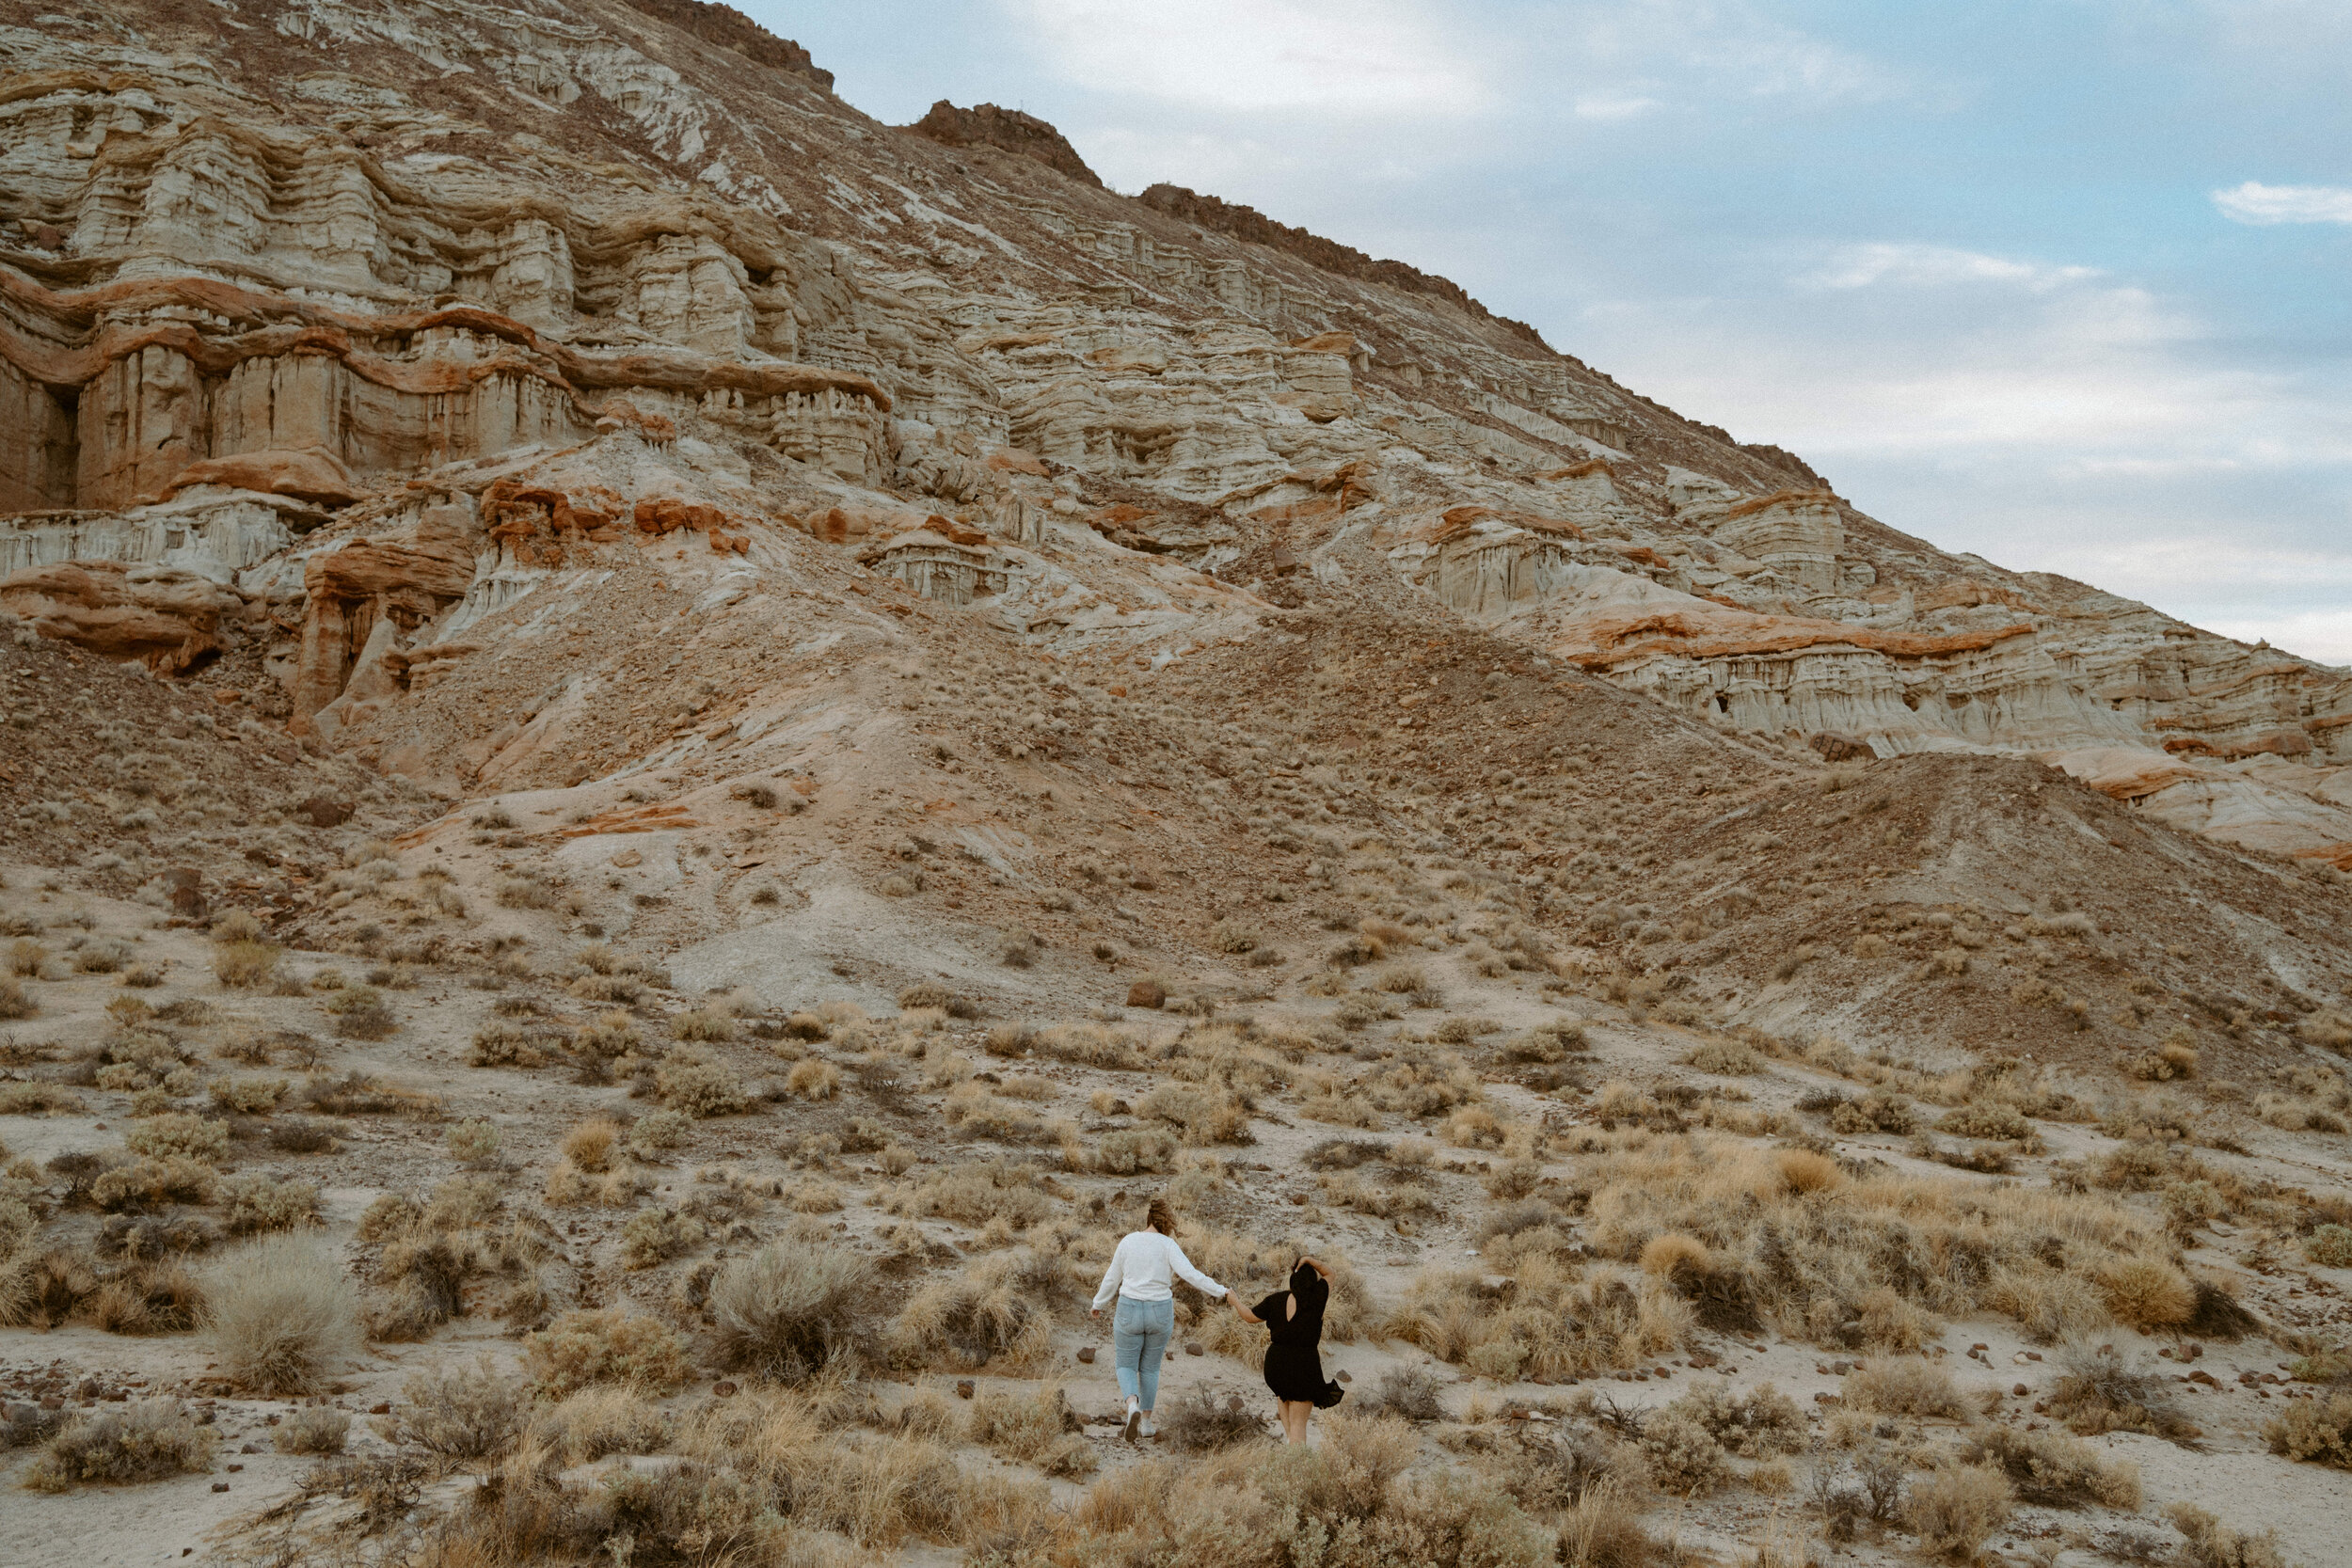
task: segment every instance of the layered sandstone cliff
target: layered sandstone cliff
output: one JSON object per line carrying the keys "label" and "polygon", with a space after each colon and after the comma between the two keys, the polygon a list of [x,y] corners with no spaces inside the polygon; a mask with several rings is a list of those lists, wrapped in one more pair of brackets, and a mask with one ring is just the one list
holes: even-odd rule
{"label": "layered sandstone cliff", "polygon": [[910,135],[843,105],[806,55],[721,7],[609,0],[466,7],[418,0],[259,0],[233,12],[135,7],[121,16],[0,10],[0,603],[52,635],[177,673],[243,648],[277,673],[292,727],[469,785],[493,721],[464,736],[420,729],[419,699],[625,563],[666,560],[698,594],[814,593],[834,570],[866,567],[1002,638],[1154,658],[1264,628],[1291,574],[1391,573],[1401,615],[1459,620],[1727,730],[1811,739],[1827,754],[2010,751],[2049,760],[2168,820],[2265,849],[2352,862],[2352,681],[2341,672],[2216,637],[2085,585],[1952,556],[1853,511],[1800,461],[1676,417],[1434,278],[1172,186],[1121,198],[1041,121],[944,105]]}

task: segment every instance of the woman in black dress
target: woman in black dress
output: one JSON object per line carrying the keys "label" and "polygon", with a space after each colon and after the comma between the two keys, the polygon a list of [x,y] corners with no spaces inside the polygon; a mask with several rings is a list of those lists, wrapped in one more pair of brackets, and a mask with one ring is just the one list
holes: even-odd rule
{"label": "woman in black dress", "polygon": [[1328,1271],[1313,1258],[1301,1257],[1293,1269],[1288,1289],[1266,1296],[1253,1310],[1234,1302],[1236,1313],[1246,1322],[1269,1325],[1272,1339],[1264,1361],[1264,1381],[1279,1402],[1279,1413],[1287,1444],[1305,1444],[1311,1410],[1335,1406],[1344,1395],[1339,1384],[1324,1379],[1317,1350],[1330,1290]]}

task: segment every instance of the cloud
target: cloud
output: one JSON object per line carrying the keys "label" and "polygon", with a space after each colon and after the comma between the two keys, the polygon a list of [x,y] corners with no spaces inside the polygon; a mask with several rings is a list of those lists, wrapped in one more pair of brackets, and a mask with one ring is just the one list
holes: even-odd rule
{"label": "cloud", "polygon": [[1663,106],[1657,98],[1634,94],[1603,92],[1580,95],[1574,102],[1572,111],[1576,118],[1588,120],[1614,121],[1633,119]]}
{"label": "cloud", "polygon": [[1925,245],[1877,243],[1848,247],[1837,254],[1829,265],[1800,282],[1833,290],[1858,289],[1883,284],[1934,287],[1972,284],[2000,284],[2040,293],[2100,277],[2099,269],[2080,266],[2051,266],[1956,248]]}
{"label": "cloud", "polygon": [[1443,14],[1411,0],[1198,0],[1177,7],[1148,0],[1008,0],[1057,75],[1104,94],[1141,94],[1193,109],[1253,112],[1300,110],[1359,114],[1458,115],[1477,111],[1491,95],[1474,58],[1456,49]]}
{"label": "cloud", "polygon": [[2318,223],[2352,224],[2352,188],[2334,186],[2267,185],[2249,180],[2235,188],[2212,192],[2213,203],[2226,216],[2238,223],[2258,226]]}

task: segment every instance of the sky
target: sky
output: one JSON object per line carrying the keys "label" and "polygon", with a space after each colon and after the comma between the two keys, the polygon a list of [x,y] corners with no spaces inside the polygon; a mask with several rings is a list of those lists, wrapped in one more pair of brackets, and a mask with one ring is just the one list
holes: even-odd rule
{"label": "sky", "polygon": [[850,103],[892,124],[913,121],[937,98],[1019,107],[1054,122],[1110,186],[1132,193],[1162,179],[1254,206],[1283,222],[1452,277],[1491,308],[1684,415],[1798,451],[1862,511],[1946,548],[2097,583],[2226,635],[2352,665],[2352,5],[2341,0],[974,0],[737,1],[769,28],[806,45]]}

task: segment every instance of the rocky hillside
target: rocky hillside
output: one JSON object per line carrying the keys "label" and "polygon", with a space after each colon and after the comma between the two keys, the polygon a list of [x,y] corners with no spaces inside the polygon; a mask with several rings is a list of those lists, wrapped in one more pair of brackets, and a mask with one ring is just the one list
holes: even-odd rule
{"label": "rocky hillside", "polygon": [[[2210,635],[2090,586],[1947,553],[1853,510],[1802,458],[1665,410],[1438,277],[1181,186],[1111,192],[1051,124],[984,103],[887,127],[842,102],[806,50],[700,0],[0,5],[0,1386],[37,1500],[0,1510],[0,1560],[76,1531],[97,1563],[155,1557],[141,1495],[76,1485],[178,1474],[188,1528],[260,1560],[578,1561],[626,1536],[651,1560],[857,1561],[940,1547],[989,1561],[1208,1560],[1228,1493],[1354,1540],[1477,1540],[1447,1555],[1624,1568],[1671,1554],[1636,1517],[1661,1494],[1721,1560],[1804,1563],[1808,1531],[1862,1556],[2021,1544],[2216,1564],[2325,1559],[2344,1366],[2352,675]],[[1332,1339],[1397,1418],[1330,1428],[1382,1501],[1343,1521],[1305,1472],[1129,1466],[1147,1511],[1070,1484],[1133,1456],[1052,1385],[1108,1342],[1073,1307],[1144,1196],[1181,1201],[1189,1245],[1263,1293],[1302,1246],[1343,1266]],[[257,1371],[222,1338],[246,1236],[282,1229],[332,1243],[349,1343]],[[1200,1452],[1256,1439],[1209,1391],[1263,1397],[1239,1327],[1186,1299]],[[727,1291],[843,1256],[837,1292],[750,1350]],[[262,1443],[293,1397],[369,1410],[342,1461]],[[2267,1493],[2285,1549],[2213,1523],[2206,1457]],[[151,1440],[91,1434],[138,1389],[178,1400]],[[204,1483],[215,1438],[251,1431],[252,1477]],[[692,1509],[628,1491],[665,1465],[698,1481]],[[1718,1370],[1699,1390],[1546,1388]],[[2159,1384],[2214,1345],[2234,1380]],[[447,1473],[498,1476],[461,1506]]]}

